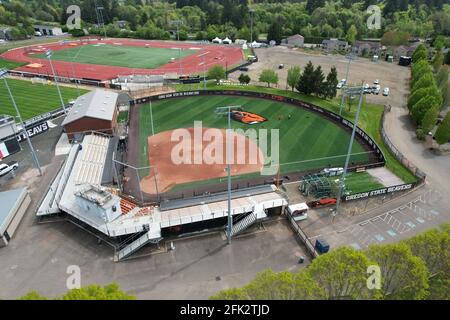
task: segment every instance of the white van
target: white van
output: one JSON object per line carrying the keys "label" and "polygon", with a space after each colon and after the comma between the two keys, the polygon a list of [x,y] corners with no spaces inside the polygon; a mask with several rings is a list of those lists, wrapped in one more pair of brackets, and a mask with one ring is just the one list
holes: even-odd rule
{"label": "white van", "polygon": [[289,205],[287,209],[290,215],[293,217],[294,221],[300,221],[304,220],[308,218],[308,214],[307,213],[309,208],[307,204],[305,203],[299,203],[297,204]]}

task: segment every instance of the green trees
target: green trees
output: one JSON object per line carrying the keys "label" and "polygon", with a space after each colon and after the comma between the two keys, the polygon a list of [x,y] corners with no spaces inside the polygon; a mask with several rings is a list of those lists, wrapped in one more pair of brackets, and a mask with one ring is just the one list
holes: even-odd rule
{"label": "green trees", "polygon": [[[306,268],[294,273],[284,271],[279,273],[270,270],[266,270],[258,274],[254,280],[242,287],[221,291],[210,299],[240,300],[245,299],[256,300],[327,299],[450,299],[450,225],[446,224],[437,229],[431,230],[399,243],[384,245],[373,245],[363,252],[349,247],[338,248],[318,257]],[[380,289],[369,289],[368,284],[373,273],[368,271],[368,267],[378,267],[381,273],[380,282]]]}
{"label": "green trees", "polygon": [[102,287],[98,285],[91,285],[78,289],[74,289],[69,291],[60,298],[63,300],[134,300],[135,298],[131,296],[120,290],[118,285],[114,283]]}
{"label": "green trees", "polygon": [[436,142],[441,145],[446,143],[449,142],[450,138],[450,110],[446,115],[441,123],[438,128],[435,135]]}
{"label": "green trees", "polygon": [[414,63],[412,67],[411,93],[408,99],[407,105],[414,120],[418,126],[416,132],[418,139],[423,139],[427,133],[431,131],[433,128],[440,109],[447,99],[448,91],[448,67],[442,67],[443,59],[442,53],[439,50],[433,60],[433,64],[436,74],[434,75],[427,60],[428,52],[426,48],[421,44],[415,50],[413,56]]}
{"label": "green trees", "polygon": [[427,296],[428,284],[428,271],[424,262],[421,258],[413,255],[409,247],[404,243],[395,243],[397,244],[379,245],[374,245],[370,246],[367,252],[367,256],[381,268],[381,289],[374,294],[375,297],[379,297],[385,299],[423,299]]}
{"label": "green trees", "polygon": [[207,77],[211,79],[215,79],[218,82],[220,80],[225,78],[226,77],[226,73],[224,67],[220,65],[214,65],[209,69],[207,73]]}
{"label": "green trees", "polygon": [[250,83],[251,79],[249,75],[242,73],[241,73],[238,79],[241,84],[246,84]]}
{"label": "green trees", "polygon": [[336,87],[338,83],[337,76],[337,71],[335,67],[332,67],[330,72],[327,76],[325,81],[325,77],[321,68],[321,66],[314,67],[311,61],[309,61],[299,79],[297,83],[296,88],[299,92],[306,94],[315,94],[315,95],[327,98],[332,98],[336,96]]}
{"label": "green trees", "polygon": [[299,92],[306,94],[311,94],[314,92],[314,88],[312,83],[313,79],[314,67],[311,61],[309,61],[305,67],[296,87]]}
{"label": "green trees", "polygon": [[436,105],[427,110],[422,120],[421,126],[421,130],[422,128],[424,134],[426,134],[431,131],[434,127],[438,116],[439,114],[439,109]]}
{"label": "green trees", "polygon": [[282,27],[279,16],[278,18],[277,16],[272,23],[270,25],[268,29],[267,38],[269,41],[272,40],[276,41],[277,45],[278,44],[281,42],[283,35]]}
{"label": "green trees", "polygon": [[[56,300],[134,300],[136,297],[129,295],[122,291],[116,283],[112,283],[105,286],[95,285],[91,285],[78,289],[74,289],[70,290],[62,296],[56,298]],[[47,300],[47,298],[35,291],[31,291],[31,292],[17,299],[20,300]]]}
{"label": "green trees", "polygon": [[259,77],[259,81],[267,83],[267,86],[270,87],[270,84],[277,84],[279,79],[277,74],[274,70],[270,69],[263,69]]}
{"label": "green trees", "polygon": [[301,70],[299,66],[294,66],[288,69],[287,78],[287,83],[291,88],[293,92],[298,83],[300,79],[301,75]]}
{"label": "green trees", "polygon": [[354,44],[355,41],[358,33],[357,29],[355,25],[351,25],[347,32],[346,37],[346,39],[350,44]]}
{"label": "green trees", "polygon": [[315,259],[308,268],[308,272],[314,280],[324,291],[326,299],[354,299],[366,297],[367,293],[366,288],[367,272],[367,268],[370,264],[368,259],[363,252],[347,247],[343,247],[332,251],[328,254],[321,256],[320,259]]}
{"label": "green trees", "polygon": [[432,108],[436,108],[438,109],[440,105],[439,97],[426,96],[422,98],[412,107],[411,113],[414,120],[418,125],[421,125],[424,117],[428,110]]}
{"label": "green trees", "polygon": [[428,52],[426,48],[423,44],[420,44],[416,49],[413,54],[412,57],[413,62],[417,62],[421,60],[427,60],[428,58]]}
{"label": "green trees", "polygon": [[337,85],[339,81],[338,82],[337,74],[337,70],[335,66],[334,65],[331,69],[330,73],[327,75],[326,82],[324,86],[324,96],[331,99],[335,97],[337,92]]}

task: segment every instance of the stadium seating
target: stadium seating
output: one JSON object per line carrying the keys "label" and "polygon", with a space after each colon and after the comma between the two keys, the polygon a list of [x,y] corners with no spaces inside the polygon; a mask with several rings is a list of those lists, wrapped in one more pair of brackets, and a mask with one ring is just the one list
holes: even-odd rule
{"label": "stadium seating", "polygon": [[85,136],[82,145],[83,149],[82,150],[81,161],[75,181],[76,184],[85,184],[100,185],[101,183],[102,176],[110,139],[108,137],[100,135],[93,134]]}

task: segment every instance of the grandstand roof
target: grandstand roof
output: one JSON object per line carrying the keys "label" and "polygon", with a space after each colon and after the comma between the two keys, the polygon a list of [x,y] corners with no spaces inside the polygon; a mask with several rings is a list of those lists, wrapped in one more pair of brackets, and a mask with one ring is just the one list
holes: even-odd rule
{"label": "grandstand roof", "polygon": [[81,96],[77,98],[73,106],[65,119],[62,124],[63,126],[78,120],[82,118],[87,117],[104,120],[113,120],[114,112],[117,104],[118,94],[114,92],[110,91],[102,90],[97,89]]}

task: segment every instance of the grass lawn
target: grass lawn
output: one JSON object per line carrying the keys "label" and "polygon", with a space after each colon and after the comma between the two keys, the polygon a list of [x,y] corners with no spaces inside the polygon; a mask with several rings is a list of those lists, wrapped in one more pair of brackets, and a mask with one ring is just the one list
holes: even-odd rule
{"label": "grass lawn", "polygon": [[[366,172],[361,172],[359,173],[353,172],[346,175],[346,185],[348,193],[355,193],[368,191],[378,189],[384,188],[384,186],[380,183],[372,176]],[[335,184],[336,190],[338,190],[340,182],[340,176],[338,177],[330,177],[329,179],[332,184]]]}
{"label": "grass lawn", "polygon": [[[8,79],[9,86],[24,120],[32,118],[40,114],[55,110],[61,107],[59,96],[55,85],[32,84],[31,82],[27,81],[12,79]],[[5,86],[4,81],[0,81],[0,93],[1,109],[0,113],[15,116],[16,114]],[[78,89],[70,88],[60,86],[61,91],[64,101],[66,104],[78,96]],[[85,93],[88,91],[80,89],[80,95]]]}
{"label": "grass lawn", "polygon": [[[54,51],[52,59],[57,60],[90,64],[116,66],[132,68],[139,68],[150,69],[155,68],[170,62],[172,58],[178,59],[194,54],[196,50],[185,49],[180,51],[175,48],[151,48],[130,46],[108,45],[87,45]],[[45,58],[45,54],[33,55],[38,58]]]}
{"label": "grass lawn", "polygon": [[[226,129],[227,125],[227,117],[217,117],[214,112],[217,107],[232,105],[240,105],[244,110],[258,114],[269,120],[255,125],[247,125],[233,120],[232,125],[233,129],[269,129],[268,145],[271,140],[270,129],[279,129],[279,142],[281,173],[285,173],[334,166],[343,166],[350,137],[349,133],[336,124],[316,114],[285,103],[263,99],[244,97],[222,96],[198,96],[152,102],[154,125],[156,133],[183,127],[194,127],[194,121],[202,121],[203,127],[218,128]],[[139,129],[140,149],[144,151],[140,155],[140,166],[148,166],[147,143],[147,137],[151,135],[150,114],[150,108],[145,106],[140,108],[139,113],[140,124]],[[363,162],[368,160],[368,155],[359,143],[354,143],[352,161]],[[269,148],[269,157],[272,152]],[[287,119],[290,114],[292,119]]]}
{"label": "grass lawn", "polygon": [[118,116],[118,120],[116,120],[120,123],[124,123],[127,122],[129,113],[128,111],[123,111],[119,112]]}
{"label": "grass lawn", "polygon": [[11,70],[22,66],[26,64],[26,63],[21,62],[17,62],[6,60],[2,58],[0,58],[0,68],[6,68],[7,70]]}
{"label": "grass lawn", "polygon": [[[386,167],[389,169],[406,183],[411,183],[417,181],[414,175],[399,162],[390,152],[383,142],[380,131],[383,106],[375,104],[368,103],[364,100],[361,111],[358,125],[374,139],[384,154],[386,159]],[[257,86],[219,86],[212,82],[208,82],[207,89],[215,90],[245,90],[270,93],[299,99],[303,101],[312,103],[337,113],[339,112],[339,99],[327,100],[290,91],[280,89]],[[353,121],[356,111],[356,101],[351,110],[350,112],[345,105],[342,114],[344,117]],[[189,85],[177,85],[177,91],[192,90],[198,90],[200,86],[191,84]]]}

